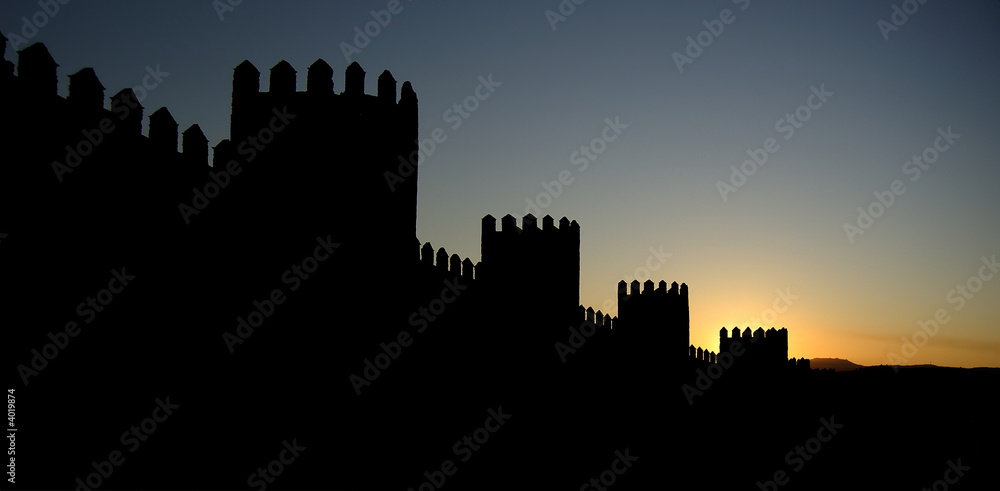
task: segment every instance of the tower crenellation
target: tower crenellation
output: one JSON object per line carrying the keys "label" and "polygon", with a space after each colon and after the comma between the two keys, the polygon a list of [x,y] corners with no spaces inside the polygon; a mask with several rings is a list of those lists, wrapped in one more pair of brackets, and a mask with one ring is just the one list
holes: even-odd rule
{"label": "tower crenellation", "polygon": [[497,221],[491,214],[482,218],[482,261],[483,277],[494,283],[499,290],[498,294],[507,295],[516,291],[537,291],[539,282],[544,284],[545,298],[554,310],[561,312],[563,316],[570,316],[579,303],[580,255],[580,228],[578,223],[562,217],[557,228],[551,216],[543,217],[541,229],[536,218],[531,213],[522,218],[520,228],[516,218],[508,214],[501,218],[498,231]]}
{"label": "tower crenellation", "polygon": [[57,64],[43,43],[35,43],[18,52],[17,70],[23,92],[32,97],[43,100],[56,97],[58,90]]}
{"label": "tower crenellation", "polygon": [[323,60],[319,59],[309,66],[307,74],[307,92],[315,96],[328,96],[332,95],[334,90],[333,71],[332,67]]}
{"label": "tower crenellation", "polygon": [[104,108],[104,100],[105,88],[99,80],[93,68],[87,67],[69,76],[69,92],[67,100],[74,110],[87,115],[95,114],[99,111]]}
{"label": "tower crenellation", "polygon": [[723,326],[720,331],[719,353],[732,352],[734,343],[740,343],[740,349],[745,349],[750,364],[766,368],[780,368],[786,365],[788,358],[788,332],[786,328],[776,329],[772,327],[765,331],[761,326],[751,332],[750,327],[746,327],[741,334],[738,327],[734,327],[729,337],[730,330]]}
{"label": "tower crenellation", "polygon": [[448,274],[448,256],[447,252],[444,247],[438,249],[436,257],[436,267],[439,272],[443,274]]}
{"label": "tower crenellation", "polygon": [[150,142],[155,149],[166,154],[176,153],[178,141],[178,124],[167,108],[162,107],[150,114],[149,129],[149,138]]}
{"label": "tower crenellation", "polygon": [[137,97],[132,88],[125,88],[112,96],[111,101],[112,112],[121,120],[115,124],[120,128],[115,131],[116,136],[120,134],[129,137],[137,137],[141,135],[142,130],[143,108],[139,102]]}
{"label": "tower crenellation", "polygon": [[296,70],[286,61],[282,60],[270,69],[270,76],[269,91],[273,94],[285,95],[294,94],[296,91]]}
{"label": "tower crenellation", "polygon": [[358,62],[353,62],[347,67],[345,77],[345,88],[344,95],[358,97],[364,95],[365,81],[366,73]]}
{"label": "tower crenellation", "polygon": [[608,313],[604,313],[600,310],[594,310],[593,307],[586,307],[579,305],[576,310],[575,318],[576,322],[582,322],[598,328],[598,332],[612,332],[614,324],[618,319]]}
{"label": "tower crenellation", "polygon": [[449,254],[443,246],[436,250],[429,241],[418,247],[419,251],[417,262],[417,269],[421,274],[428,275],[435,280],[451,278],[460,278],[463,284],[472,284],[478,277],[477,266],[467,257],[463,258],[457,254]]}
{"label": "tower crenellation", "polygon": [[655,284],[651,278],[641,283],[634,278],[630,284],[622,280],[617,284],[618,312],[621,321],[616,323],[616,331],[626,339],[630,339],[638,346],[656,346],[661,347],[667,359],[677,361],[686,359],[689,355],[689,313],[687,284],[680,286],[674,281],[669,289],[664,279]]}
{"label": "tower crenellation", "polygon": [[378,79],[377,94],[378,99],[384,103],[392,104],[396,104],[396,89],[397,91],[396,81],[389,70],[384,70]]}
{"label": "tower crenellation", "polygon": [[208,166],[208,141],[206,137],[198,124],[193,124],[182,133],[182,154],[185,160],[194,167],[201,167],[203,168]]}

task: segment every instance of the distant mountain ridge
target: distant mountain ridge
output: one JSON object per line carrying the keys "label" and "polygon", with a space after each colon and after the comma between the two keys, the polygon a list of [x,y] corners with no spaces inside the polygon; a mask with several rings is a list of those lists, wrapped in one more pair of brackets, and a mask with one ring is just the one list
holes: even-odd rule
{"label": "distant mountain ridge", "polygon": [[813,358],[809,360],[811,368],[816,369],[832,369],[836,371],[850,371],[864,367],[845,359],[833,358]]}
{"label": "distant mountain ridge", "polygon": [[[857,364],[845,359],[833,358],[811,358],[810,363],[811,369],[832,369],[839,372],[844,371],[851,371],[864,368],[874,368],[872,367]],[[940,366],[932,364],[921,364],[917,365],[901,365],[898,367],[902,369],[921,368],[927,368],[950,369],[955,367]],[[996,370],[1000,369],[995,367],[973,367],[972,370]],[[885,367],[891,365],[881,365]]]}

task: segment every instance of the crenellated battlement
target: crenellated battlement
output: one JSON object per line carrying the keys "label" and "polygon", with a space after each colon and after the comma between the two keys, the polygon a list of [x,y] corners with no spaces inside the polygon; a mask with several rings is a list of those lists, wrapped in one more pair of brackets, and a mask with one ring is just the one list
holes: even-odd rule
{"label": "crenellated battlement", "polygon": [[688,296],[688,286],[685,284],[680,284],[673,282],[668,290],[665,280],[661,280],[654,288],[654,284],[652,280],[647,280],[642,284],[637,280],[633,280],[629,289],[629,285],[623,279],[618,283],[618,298],[620,303],[632,300],[635,297],[651,298],[678,297],[685,300]]}
{"label": "crenellated battlement", "polygon": [[688,285],[674,282],[669,285],[662,279],[657,285],[651,279],[641,283],[637,280],[633,280],[630,285],[622,279],[617,286],[618,310],[619,321],[615,326],[623,335],[635,339],[638,345],[649,344],[663,346],[668,354],[668,359],[676,361],[685,359],[688,351],[689,329],[689,312]]}
{"label": "crenellated battlement", "polygon": [[475,264],[467,257],[463,260],[458,254],[449,255],[444,247],[439,248],[436,252],[430,242],[426,242],[421,247],[417,239],[418,253],[417,261],[420,269],[424,274],[433,274],[443,278],[448,277],[452,278],[459,277],[466,284],[472,284],[477,278],[477,272],[480,267],[480,263]]}
{"label": "crenellated battlement", "polygon": [[508,261],[529,262],[534,258],[542,257],[556,261],[576,258],[577,270],[579,262],[580,228],[579,224],[564,217],[560,219],[557,226],[553,218],[546,214],[539,228],[537,218],[530,214],[523,217],[521,227],[518,226],[516,218],[508,214],[501,219],[500,228],[497,228],[497,220],[491,215],[486,215],[482,220],[482,258],[485,265],[495,261],[501,263]]}
{"label": "crenellated battlement", "polygon": [[717,357],[716,352],[700,347],[695,347],[694,345],[690,345],[688,349],[688,357],[695,360],[705,363],[709,363],[712,364],[717,363]]}
{"label": "crenellated battlement", "polygon": [[526,233],[531,234],[540,233],[549,234],[553,237],[566,237],[579,236],[580,226],[575,220],[571,221],[565,217],[560,218],[557,226],[553,218],[549,215],[543,216],[541,228],[539,227],[537,218],[531,214],[525,215],[522,219],[522,226],[518,227],[516,218],[509,214],[501,218],[501,227],[497,229],[497,220],[491,215],[486,215],[482,220],[483,234],[494,233],[501,234],[521,234]]}
{"label": "crenellated battlement", "polygon": [[[224,170],[235,174],[248,167],[262,169],[239,176],[243,193],[285,181],[287,188],[271,192],[272,199],[283,201],[282,213],[294,214],[292,202],[316,210],[332,211],[325,220],[346,235],[362,236],[366,255],[405,257],[408,242],[416,237],[417,168],[404,181],[388,187],[384,175],[417,151],[418,107],[416,94],[408,81],[399,86],[388,70],[379,75],[376,95],[365,94],[365,72],[356,62],[346,69],[345,91],[335,94],[334,71],[323,59],[309,66],[304,92],[298,89],[296,68],[283,60],[270,69],[268,91],[261,91],[260,71],[247,60],[234,67],[230,137],[211,144],[199,124],[180,124],[168,108],[145,109],[137,96],[142,90],[129,88],[113,91],[107,106],[107,89],[93,68],[84,68],[69,75],[69,94],[64,98],[58,94],[58,65],[44,44],[35,43],[18,52],[16,76],[12,64],[4,61],[0,76],[0,87],[10,110],[19,114],[26,126],[47,129],[32,136],[37,145],[59,149],[50,162],[60,182],[91,155],[94,162],[128,159],[167,164],[164,169],[154,165],[134,166],[137,172],[171,172],[160,181],[164,187],[180,181],[190,181],[182,193],[193,199],[187,190],[204,187],[208,172]],[[352,209],[355,195],[367,196],[367,213],[383,218],[384,227],[374,234],[362,219],[338,211]],[[179,213],[185,222],[192,216]],[[210,160],[210,145],[216,150]]]}
{"label": "crenellated battlement", "polygon": [[741,332],[739,327],[733,327],[731,336],[729,331],[726,327],[720,328],[720,339],[741,339],[745,341],[765,339],[782,341],[781,340],[787,341],[788,332],[786,328],[776,329],[773,327],[765,331],[761,326],[751,332],[749,325]]}
{"label": "crenellated battlement", "polygon": [[530,214],[523,217],[519,228],[516,218],[509,214],[500,219],[500,229],[497,228],[497,220],[491,214],[482,218],[482,277],[496,285],[499,294],[510,295],[517,291],[525,292],[536,291],[541,283],[546,301],[565,318],[572,316],[579,303],[580,267],[580,224],[563,216],[557,223],[551,216],[544,216],[540,227],[537,218]]}
{"label": "crenellated battlement", "polygon": [[[259,154],[266,156],[249,165],[272,166],[269,172],[294,180],[308,174],[318,188],[309,199],[320,202],[316,205],[329,210],[347,210],[356,206],[352,196],[365,196],[367,214],[385,218],[381,233],[373,234],[362,220],[351,217],[340,217],[341,227],[370,238],[368,250],[382,249],[394,257],[406,257],[410,242],[416,237],[418,166],[407,166],[406,174],[399,174],[401,162],[416,162],[418,153],[418,100],[410,82],[405,82],[399,88],[393,75],[386,69],[378,78],[375,95],[366,94],[365,70],[356,61],[345,68],[343,90],[334,82],[334,68],[321,58],[307,67],[304,90],[300,90],[299,73],[288,61],[279,61],[269,70],[267,91],[261,87],[261,71],[246,59],[234,68],[229,143],[225,146],[236,159]],[[284,131],[284,124],[275,125],[277,116],[287,114],[291,131]],[[331,193],[322,191],[322,187],[344,190]]]}
{"label": "crenellated battlement", "polygon": [[[740,357],[742,366],[757,368],[778,369],[785,367],[793,368],[798,367],[795,359],[787,360],[787,347],[788,333],[786,328],[776,329],[772,327],[765,331],[761,326],[751,332],[750,326],[741,330],[735,326],[730,333],[729,328],[723,327],[719,330],[720,338],[719,354],[730,353]],[[688,357],[701,363],[708,364],[718,363],[716,352],[691,345],[688,348]],[[803,367],[808,367],[808,360],[804,360]]]}
{"label": "crenellated battlement", "polygon": [[34,43],[18,52],[17,77],[21,83],[21,92],[28,96],[42,98],[50,98],[58,96],[58,84],[57,65],[44,43]]}
{"label": "crenellated battlement", "polygon": [[[18,52],[17,75],[13,74],[13,64],[3,59],[4,69],[0,76],[0,83],[6,94],[18,94],[30,101],[36,110],[42,112],[37,117],[45,117],[60,121],[76,123],[90,130],[100,131],[110,138],[120,141],[135,138],[149,142],[153,151],[169,157],[178,155],[178,125],[166,108],[161,108],[149,115],[148,136],[142,136],[143,108],[132,88],[124,88],[110,97],[110,107],[105,105],[105,87],[92,67],[85,67],[69,75],[68,95],[65,99],[58,94],[58,83],[57,64],[43,43],[35,43]],[[183,155],[186,160],[208,168],[207,140],[197,124],[192,124],[182,134]]]}
{"label": "crenellated battlement", "polygon": [[772,327],[765,331],[761,326],[753,330],[748,326],[741,331],[739,327],[735,327],[730,330],[723,326],[719,332],[720,340],[719,353],[730,351],[732,343],[739,342],[757,365],[775,368],[779,368],[787,364],[788,340],[788,332],[787,328],[776,329]]}
{"label": "crenellated battlement", "polygon": [[642,284],[637,280],[633,280],[630,286],[622,279],[618,284],[618,302],[619,314],[623,319],[623,324],[628,326],[630,316],[645,319],[652,317],[663,319],[682,312],[686,315],[688,307],[688,288],[686,284],[680,284],[673,282],[668,290],[666,281],[662,280],[655,286],[652,280],[647,280]]}
{"label": "crenellated battlement", "polygon": [[305,91],[299,91],[297,85],[297,71],[287,61],[281,60],[269,70],[268,91],[261,91],[261,73],[250,61],[244,60],[234,69],[232,98],[231,141],[240,141],[265,123],[272,109],[288,107],[295,114],[306,113],[323,114],[317,121],[325,121],[331,134],[349,133],[353,130],[370,131],[401,130],[409,143],[417,138],[416,117],[417,97],[409,81],[404,82],[397,95],[397,81],[387,69],[378,76],[375,95],[365,93],[366,71],[355,61],[345,69],[344,91],[335,94],[334,69],[320,58],[307,68]]}
{"label": "crenellated battlement", "polygon": [[600,310],[595,311],[592,307],[585,307],[581,304],[578,308],[577,319],[581,321],[593,324],[599,328],[606,328],[610,330],[614,328],[614,325],[617,320],[617,317],[613,317],[609,314],[605,314]]}
{"label": "crenellated battlement", "polygon": [[345,69],[345,90],[338,94],[334,92],[335,86],[333,79],[334,70],[324,59],[318,59],[307,68],[306,91],[297,91],[297,72],[291,64],[284,60],[279,61],[269,71],[269,91],[260,91],[260,71],[248,59],[242,62],[234,69],[233,96],[242,97],[265,94],[278,97],[283,96],[288,97],[297,94],[305,94],[320,96],[365,97],[384,104],[407,104],[416,102],[416,96],[409,81],[405,82],[397,100],[397,83],[390,71],[384,70],[377,80],[377,91],[375,95],[365,94],[366,73],[359,63],[355,61]]}

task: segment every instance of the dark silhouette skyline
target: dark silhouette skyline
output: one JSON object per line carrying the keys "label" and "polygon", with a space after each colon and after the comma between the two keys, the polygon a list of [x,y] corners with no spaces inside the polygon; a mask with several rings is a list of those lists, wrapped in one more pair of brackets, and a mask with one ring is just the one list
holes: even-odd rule
{"label": "dark silhouette skyline", "polygon": [[92,68],[70,74],[69,97],[58,96],[58,64],[40,42],[18,52],[17,76],[7,64],[0,81],[4,112],[19,117],[4,133],[2,272],[8,329],[4,345],[8,386],[17,394],[17,488],[157,489],[319,489],[581,489],[695,486],[711,489],[878,489],[928,486],[962,461],[961,487],[983,489],[995,482],[996,427],[989,422],[998,371],[873,367],[845,375],[811,370],[807,360],[789,359],[788,342],[796,326],[722,327],[717,346],[692,344],[689,299],[698,289],[670,278],[607,285],[619,302],[615,314],[580,304],[584,226],[568,217],[489,215],[482,218],[480,262],[460,256],[416,233],[419,166],[396,182],[385,178],[418,148],[418,97],[412,86],[383,70],[369,95],[366,71],[357,63],[347,65],[343,90],[334,86],[331,66],[319,59],[307,68],[305,91],[296,91],[296,68],[283,61],[269,69],[269,91],[261,91],[260,71],[247,60],[234,68],[230,136],[212,147],[197,123],[182,130],[166,107],[149,112],[131,88],[115,92],[105,108],[105,88]]}
{"label": "dark silhouette skyline", "polygon": [[[183,131],[196,123],[212,146],[231,136],[232,69],[246,58],[264,73],[260,89],[268,91],[269,69],[285,59],[298,72],[296,90],[306,91],[306,71],[318,58],[328,61],[339,93],[344,89],[346,67],[356,61],[371,71],[367,91],[374,94],[383,67],[414,82],[419,95],[420,183],[417,235],[464,257],[479,257],[481,217],[566,216],[584,226],[580,304],[615,313],[616,293],[606,285],[625,279],[686,282],[699,292],[691,298],[691,345],[715,346],[719,327],[794,326],[790,357],[845,357],[864,366],[892,363],[971,367],[1000,365],[1000,338],[991,327],[1000,314],[992,291],[998,231],[985,225],[1000,209],[990,184],[1000,176],[990,157],[998,152],[991,109],[1000,72],[990,61],[1000,36],[991,23],[1000,4],[933,5],[900,15],[887,3],[847,0],[836,5],[818,1],[662,3],[645,0],[605,5],[513,0],[504,4],[401,3],[390,13],[387,0],[375,5],[302,0],[297,6],[219,2],[142,4],[113,0],[89,7],[35,0],[6,0],[0,8],[0,24],[8,40],[7,60],[34,43],[43,41],[59,65],[58,94],[68,97],[68,75],[93,66],[109,96],[128,86],[149,114],[166,106]],[[917,322],[932,321],[940,308],[951,317],[938,334],[914,353],[901,338],[920,342]],[[292,36],[263,36],[287,30]]]}

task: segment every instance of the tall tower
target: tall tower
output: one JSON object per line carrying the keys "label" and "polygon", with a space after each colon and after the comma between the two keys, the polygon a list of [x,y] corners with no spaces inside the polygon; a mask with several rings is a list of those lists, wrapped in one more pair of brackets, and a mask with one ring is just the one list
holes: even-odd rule
{"label": "tall tower", "polygon": [[501,229],[497,230],[496,219],[489,214],[482,219],[482,256],[481,277],[495,294],[520,308],[528,309],[537,319],[547,322],[560,322],[559,327],[565,329],[562,320],[575,320],[579,302],[580,274],[580,225],[563,217],[557,226],[551,216],[544,216],[540,228],[534,215],[528,214],[522,220],[522,226],[518,227],[515,217],[506,214],[501,220]]}
{"label": "tall tower", "polygon": [[686,284],[672,283],[669,290],[665,281],[661,280],[654,290],[654,281],[648,280],[641,285],[636,279],[631,284],[631,292],[627,291],[628,286],[623,279],[618,285],[618,322],[615,326],[616,333],[637,349],[644,350],[651,349],[664,355],[668,361],[680,363],[688,357],[690,320],[689,315],[688,288]]}
{"label": "tall tower", "polygon": [[409,82],[404,82],[397,100],[396,81],[390,72],[384,71],[379,78],[377,95],[365,93],[365,71],[357,62],[344,70],[345,83],[343,93],[334,93],[333,68],[320,58],[309,67],[304,91],[297,91],[296,71],[287,61],[280,61],[270,69],[269,91],[261,92],[260,71],[247,60],[234,69],[230,141],[240,167],[255,168],[240,181],[256,180],[259,185],[278,187],[278,191],[271,191],[272,205],[262,204],[259,213],[288,215],[275,229],[292,227],[292,221],[313,229],[315,234],[336,231],[345,248],[359,255],[356,264],[373,264],[378,260],[409,257],[416,236],[418,135],[417,97]]}

